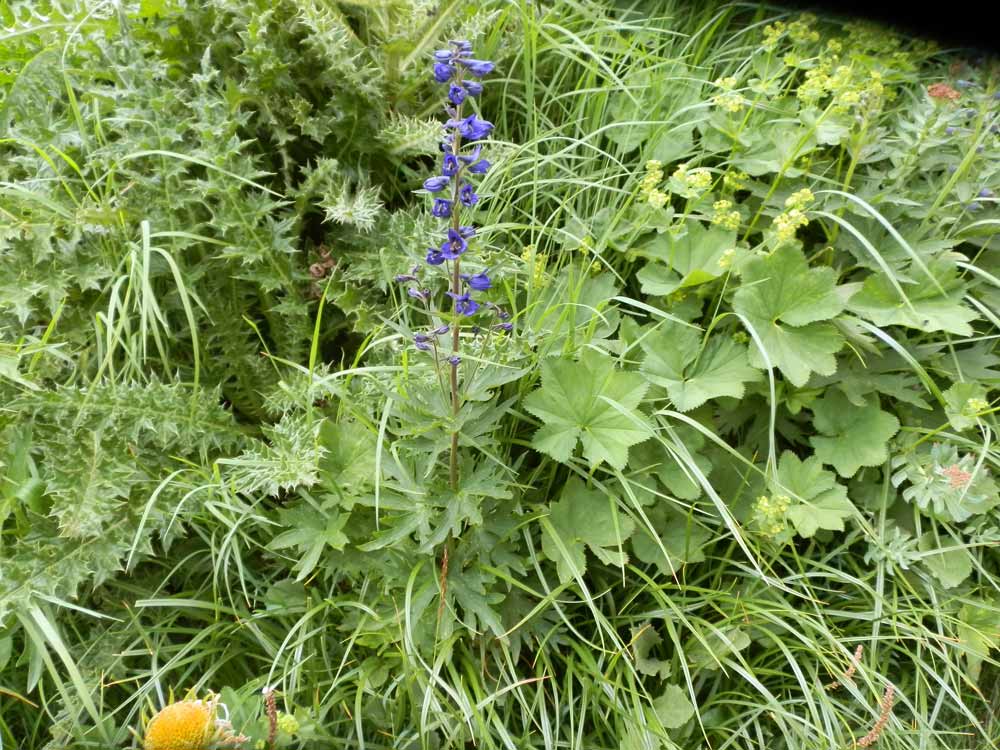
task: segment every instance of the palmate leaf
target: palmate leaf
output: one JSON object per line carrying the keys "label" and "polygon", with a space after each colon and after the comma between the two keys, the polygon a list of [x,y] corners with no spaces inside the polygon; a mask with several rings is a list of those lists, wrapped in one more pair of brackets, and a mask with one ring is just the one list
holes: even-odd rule
{"label": "palmate leaf", "polygon": [[612,361],[595,350],[586,349],[578,362],[568,359],[546,359],[541,362],[542,386],[527,396],[524,403],[526,408],[543,422],[532,440],[532,446],[561,462],[569,460],[578,442],[582,442],[584,455],[594,468],[603,461],[615,468],[624,468],[628,455],[628,448],[648,438],[652,433],[646,419],[637,408],[648,386],[638,373],[617,372]]}
{"label": "palmate leaf", "polygon": [[777,479],[769,485],[773,493],[789,496],[787,516],[798,534],[803,537],[812,537],[819,529],[844,531],[844,520],[853,515],[854,507],[848,498],[846,488],[836,482],[835,474],[823,469],[820,459],[814,455],[802,461],[790,451],[785,451],[780,458]]}
{"label": "palmate leaf", "polygon": [[682,726],[695,715],[695,709],[689,698],[688,693],[681,687],[677,685],[668,685],[660,696],[653,700],[653,709],[664,728],[669,729],[676,729]]}
{"label": "palmate leaf", "polygon": [[663,641],[650,621],[643,625],[630,628],[631,642],[635,657],[636,668],[641,674],[658,676],[662,679],[668,678],[672,670],[669,660],[662,660],[652,655],[653,650]]}
{"label": "palmate leaf", "polygon": [[932,532],[927,532],[921,536],[918,542],[918,547],[922,553],[920,561],[941,584],[945,588],[953,588],[959,585],[969,577],[973,571],[972,557],[969,550],[960,547],[956,548],[955,543]]}
{"label": "palmate leaf", "polygon": [[702,349],[702,338],[697,329],[668,320],[651,334],[642,338],[640,344],[647,355],[640,369],[651,382],[664,386],[677,409],[683,412],[696,408],[710,399],[724,396],[743,398],[746,383],[760,380],[760,371],[750,367],[746,347],[721,334],[712,336]]}
{"label": "palmate leaf", "polygon": [[811,437],[810,441],[818,458],[825,464],[832,465],[842,477],[851,477],[862,467],[882,465],[888,458],[887,442],[899,430],[900,424],[896,417],[880,409],[877,398],[869,397],[864,406],[854,405],[841,391],[828,391],[823,398],[813,403],[814,425],[821,435]]}
{"label": "palmate leaf", "polygon": [[[803,253],[791,245],[784,245],[766,257],[754,258],[745,263],[742,270],[742,285],[734,296],[734,310],[743,316],[759,337],[771,366],[776,366],[789,381],[798,387],[804,386],[812,372],[830,376],[837,369],[834,355],[843,345],[843,338],[832,324],[822,322],[833,318],[844,309],[844,297],[837,292],[835,271],[829,268],[809,268]],[[750,365],[761,369],[768,365],[757,346],[750,346]]]}
{"label": "palmate leaf", "polygon": [[973,333],[969,323],[980,316],[961,302],[965,287],[957,283],[955,265],[942,262],[929,264],[941,288],[925,278],[912,282],[899,282],[906,299],[902,298],[888,277],[881,273],[873,274],[866,279],[859,292],[852,297],[848,306],[853,311],[878,326],[899,325],[930,332],[943,331],[966,337]]}
{"label": "palmate leaf", "polygon": [[559,500],[551,505],[549,520],[542,537],[542,545],[545,555],[556,563],[560,580],[566,582],[582,575],[586,569],[586,548],[607,564],[623,566],[628,558],[619,548],[634,530],[635,526],[631,518],[615,512],[613,506],[614,500],[597,490],[586,488],[580,480],[574,478],[566,486]]}
{"label": "palmate leaf", "polygon": [[991,599],[973,600],[963,606],[959,612],[959,623],[957,629],[957,636],[967,658],[969,675],[976,682],[980,674],[982,662],[993,649],[1000,647],[1000,609],[997,602]]}
{"label": "palmate leaf", "polygon": [[640,253],[653,259],[637,275],[644,293],[654,295],[667,295],[678,289],[694,286],[712,281],[726,272],[720,261],[728,250],[733,249],[736,241],[736,232],[715,227],[705,228],[700,221],[689,221],[684,233],[678,236],[669,231],[656,235],[640,249]]}

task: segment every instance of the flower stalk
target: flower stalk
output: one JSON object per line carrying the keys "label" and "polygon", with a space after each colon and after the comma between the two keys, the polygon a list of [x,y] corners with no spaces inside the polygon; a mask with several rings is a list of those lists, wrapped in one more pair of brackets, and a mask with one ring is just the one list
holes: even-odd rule
{"label": "flower stalk", "polygon": [[[413,344],[419,349],[431,353],[440,378],[442,363],[435,337],[451,332],[450,354],[446,360],[450,370],[448,379],[452,424],[450,439],[449,482],[453,491],[457,491],[459,484],[459,440],[458,419],[462,404],[459,373],[462,361],[461,352],[463,319],[487,310],[499,315],[497,307],[489,303],[483,305],[471,295],[475,292],[483,292],[491,288],[492,282],[485,270],[470,276],[462,273],[462,257],[468,249],[468,241],[477,235],[474,226],[462,224],[462,210],[472,208],[480,201],[468,176],[486,174],[491,164],[480,157],[481,145],[475,142],[485,138],[493,129],[492,123],[478,118],[476,114],[465,116],[463,110],[466,99],[478,96],[483,88],[478,79],[493,71],[494,63],[472,58],[471,44],[466,41],[451,41],[448,48],[434,52],[433,78],[439,83],[448,84],[446,134],[441,144],[442,158],[441,174],[424,180],[423,189],[432,194],[444,193],[450,197],[435,197],[431,213],[436,217],[449,220],[445,241],[440,247],[427,248],[426,263],[431,268],[445,267],[447,295],[453,300],[453,310],[449,318],[451,326],[442,326],[427,333],[416,333]],[[408,295],[424,301],[426,313],[433,315],[430,290],[410,286]],[[397,276],[397,280],[407,283],[418,281],[417,268],[409,274]]]}

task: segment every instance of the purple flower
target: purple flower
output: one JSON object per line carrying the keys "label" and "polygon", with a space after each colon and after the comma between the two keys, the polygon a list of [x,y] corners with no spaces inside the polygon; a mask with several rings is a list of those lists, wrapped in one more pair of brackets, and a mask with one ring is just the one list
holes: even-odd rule
{"label": "purple flower", "polygon": [[437,266],[445,262],[445,257],[439,249],[433,248],[428,248],[426,258],[426,262],[428,265]]}
{"label": "purple flower", "polygon": [[491,280],[485,271],[480,273],[467,277],[468,286],[475,291],[486,291],[492,287]]}
{"label": "purple flower", "polygon": [[494,329],[509,332],[513,329],[513,324],[509,322],[504,322],[494,326]]}
{"label": "purple flower", "polygon": [[488,160],[483,159],[476,162],[469,167],[469,172],[476,174],[484,174],[487,172],[491,165]]}
{"label": "purple flower", "polygon": [[987,188],[982,188],[978,193],[978,197],[985,198],[990,198],[994,197],[994,193],[991,189]]}
{"label": "purple flower", "polygon": [[452,366],[456,367],[461,363],[461,358],[457,355],[453,355],[447,359]]}
{"label": "purple flower", "polygon": [[431,214],[438,218],[449,218],[452,213],[452,201],[444,198],[435,198]]}
{"label": "purple flower", "polygon": [[433,65],[433,74],[436,81],[440,83],[446,83],[452,78],[455,72],[455,68],[447,63],[438,62]]}
{"label": "purple flower", "polygon": [[478,96],[483,91],[483,85],[476,81],[463,81],[464,88],[467,95],[474,97]]}
{"label": "purple flower", "polygon": [[433,330],[431,333],[436,336],[440,336],[448,333],[451,327],[447,324],[445,324]]}
{"label": "purple flower", "polygon": [[977,201],[974,201],[968,204],[967,209],[971,211],[977,211],[982,209],[982,204]]}
{"label": "purple flower", "polygon": [[449,88],[448,98],[450,102],[456,106],[462,104],[466,97],[467,93],[466,89],[462,86],[453,82]]}
{"label": "purple flower", "polygon": [[458,232],[453,229],[448,229],[448,240],[441,247],[440,252],[443,258],[450,260],[460,257],[467,249],[467,243],[464,237]]}
{"label": "purple flower", "polygon": [[411,274],[400,274],[395,277],[395,282],[400,283],[404,283],[418,280],[416,276]]}
{"label": "purple flower", "polygon": [[458,295],[448,291],[447,295],[451,297],[455,300],[455,309],[458,313],[466,316],[470,316],[476,313],[479,308],[479,304],[472,300],[469,293]]}
{"label": "purple flower", "polygon": [[442,176],[435,176],[424,181],[423,186],[426,191],[434,193],[439,192],[445,188],[449,184],[450,180],[448,177]]}
{"label": "purple flower", "polygon": [[422,351],[429,351],[433,348],[430,342],[430,337],[424,334],[415,334],[413,338],[415,346]]}
{"label": "purple flower", "polygon": [[469,73],[475,77],[480,78],[492,72],[494,68],[494,62],[472,59],[464,59],[459,61],[465,66]]}
{"label": "purple flower", "polygon": [[445,153],[442,170],[442,174],[447,177],[453,177],[459,171],[459,162],[456,156],[451,153]]}
{"label": "purple flower", "polygon": [[469,141],[477,140],[485,137],[491,132],[494,126],[488,121],[479,119],[475,113],[461,120],[449,119],[446,123],[446,127],[457,129],[463,138]]}
{"label": "purple flower", "polygon": [[430,294],[429,290],[420,290],[414,287],[411,287],[407,289],[408,296],[425,301],[429,298]]}
{"label": "purple flower", "polygon": [[460,226],[458,229],[459,234],[466,239],[470,239],[476,236],[476,228],[472,226]]}
{"label": "purple flower", "polygon": [[478,160],[482,149],[482,144],[476,143],[471,152],[467,154],[459,154],[458,159],[465,164],[470,164]]}
{"label": "purple flower", "polygon": [[470,42],[466,40],[449,40],[449,42],[456,50],[456,54],[460,56],[466,56],[472,54],[472,46]]}
{"label": "purple flower", "polygon": [[447,63],[452,59],[453,55],[452,51],[447,49],[439,50],[434,52],[434,57],[437,61]]}
{"label": "purple flower", "polygon": [[465,206],[470,207],[474,205],[478,202],[479,198],[478,194],[475,193],[471,184],[466,182],[461,186],[459,193],[460,202]]}
{"label": "purple flower", "polygon": [[948,126],[944,131],[946,135],[953,135],[957,130],[957,128],[953,126]]}

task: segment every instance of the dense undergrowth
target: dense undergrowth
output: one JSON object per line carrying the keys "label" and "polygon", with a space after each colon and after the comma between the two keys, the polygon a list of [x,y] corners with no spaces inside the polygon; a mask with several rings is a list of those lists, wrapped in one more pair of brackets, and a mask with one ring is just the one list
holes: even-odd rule
{"label": "dense undergrowth", "polygon": [[[24,1],[0,7],[0,747],[26,749],[136,747],[141,717],[189,689],[220,692],[234,726],[262,747],[269,732],[260,690],[277,687],[280,748],[840,748],[866,739],[886,748],[989,748],[1000,742],[997,433],[1000,187],[1000,81],[996,65],[856,23],[789,16],[771,7],[688,3],[248,0]],[[441,93],[428,75],[434,49],[463,38],[498,66],[476,106],[494,125],[474,247],[497,281],[483,297],[511,313],[509,335],[464,337],[465,407],[453,416],[428,355],[411,344],[428,322],[395,277],[420,264],[441,228],[415,190],[437,170]],[[447,482],[451,433],[459,433],[460,483]]]}

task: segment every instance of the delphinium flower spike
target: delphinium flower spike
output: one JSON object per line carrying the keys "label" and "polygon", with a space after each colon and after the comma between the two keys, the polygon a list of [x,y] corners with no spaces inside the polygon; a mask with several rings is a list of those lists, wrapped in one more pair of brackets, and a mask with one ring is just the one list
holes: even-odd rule
{"label": "delphinium flower spike", "polygon": [[[480,79],[494,70],[494,63],[473,57],[472,45],[468,41],[452,40],[446,49],[435,51],[432,69],[433,80],[447,86],[445,132],[440,148],[442,155],[440,173],[424,181],[423,188],[433,195],[432,216],[449,221],[439,246],[426,248],[425,262],[431,269],[439,269],[446,274],[446,295],[451,301],[450,325],[414,335],[413,344],[417,349],[431,353],[437,366],[450,368],[449,387],[453,416],[457,416],[461,405],[458,374],[462,361],[460,350],[463,319],[489,312],[496,315],[496,307],[473,297],[494,288],[495,282],[487,268],[472,274],[462,273],[461,267],[476,231],[472,225],[463,223],[463,211],[475,207],[481,200],[470,177],[487,173],[492,164],[482,157],[482,140],[492,132],[494,124],[464,110],[484,91]],[[427,314],[436,315],[430,306],[435,295],[427,287],[409,286],[408,296],[423,303]],[[453,490],[458,486],[458,432],[451,434],[450,481]],[[451,350],[439,352],[436,338],[450,332]],[[418,281],[417,271],[397,276],[397,282],[410,284]],[[503,324],[503,331],[510,331],[510,324]]]}

